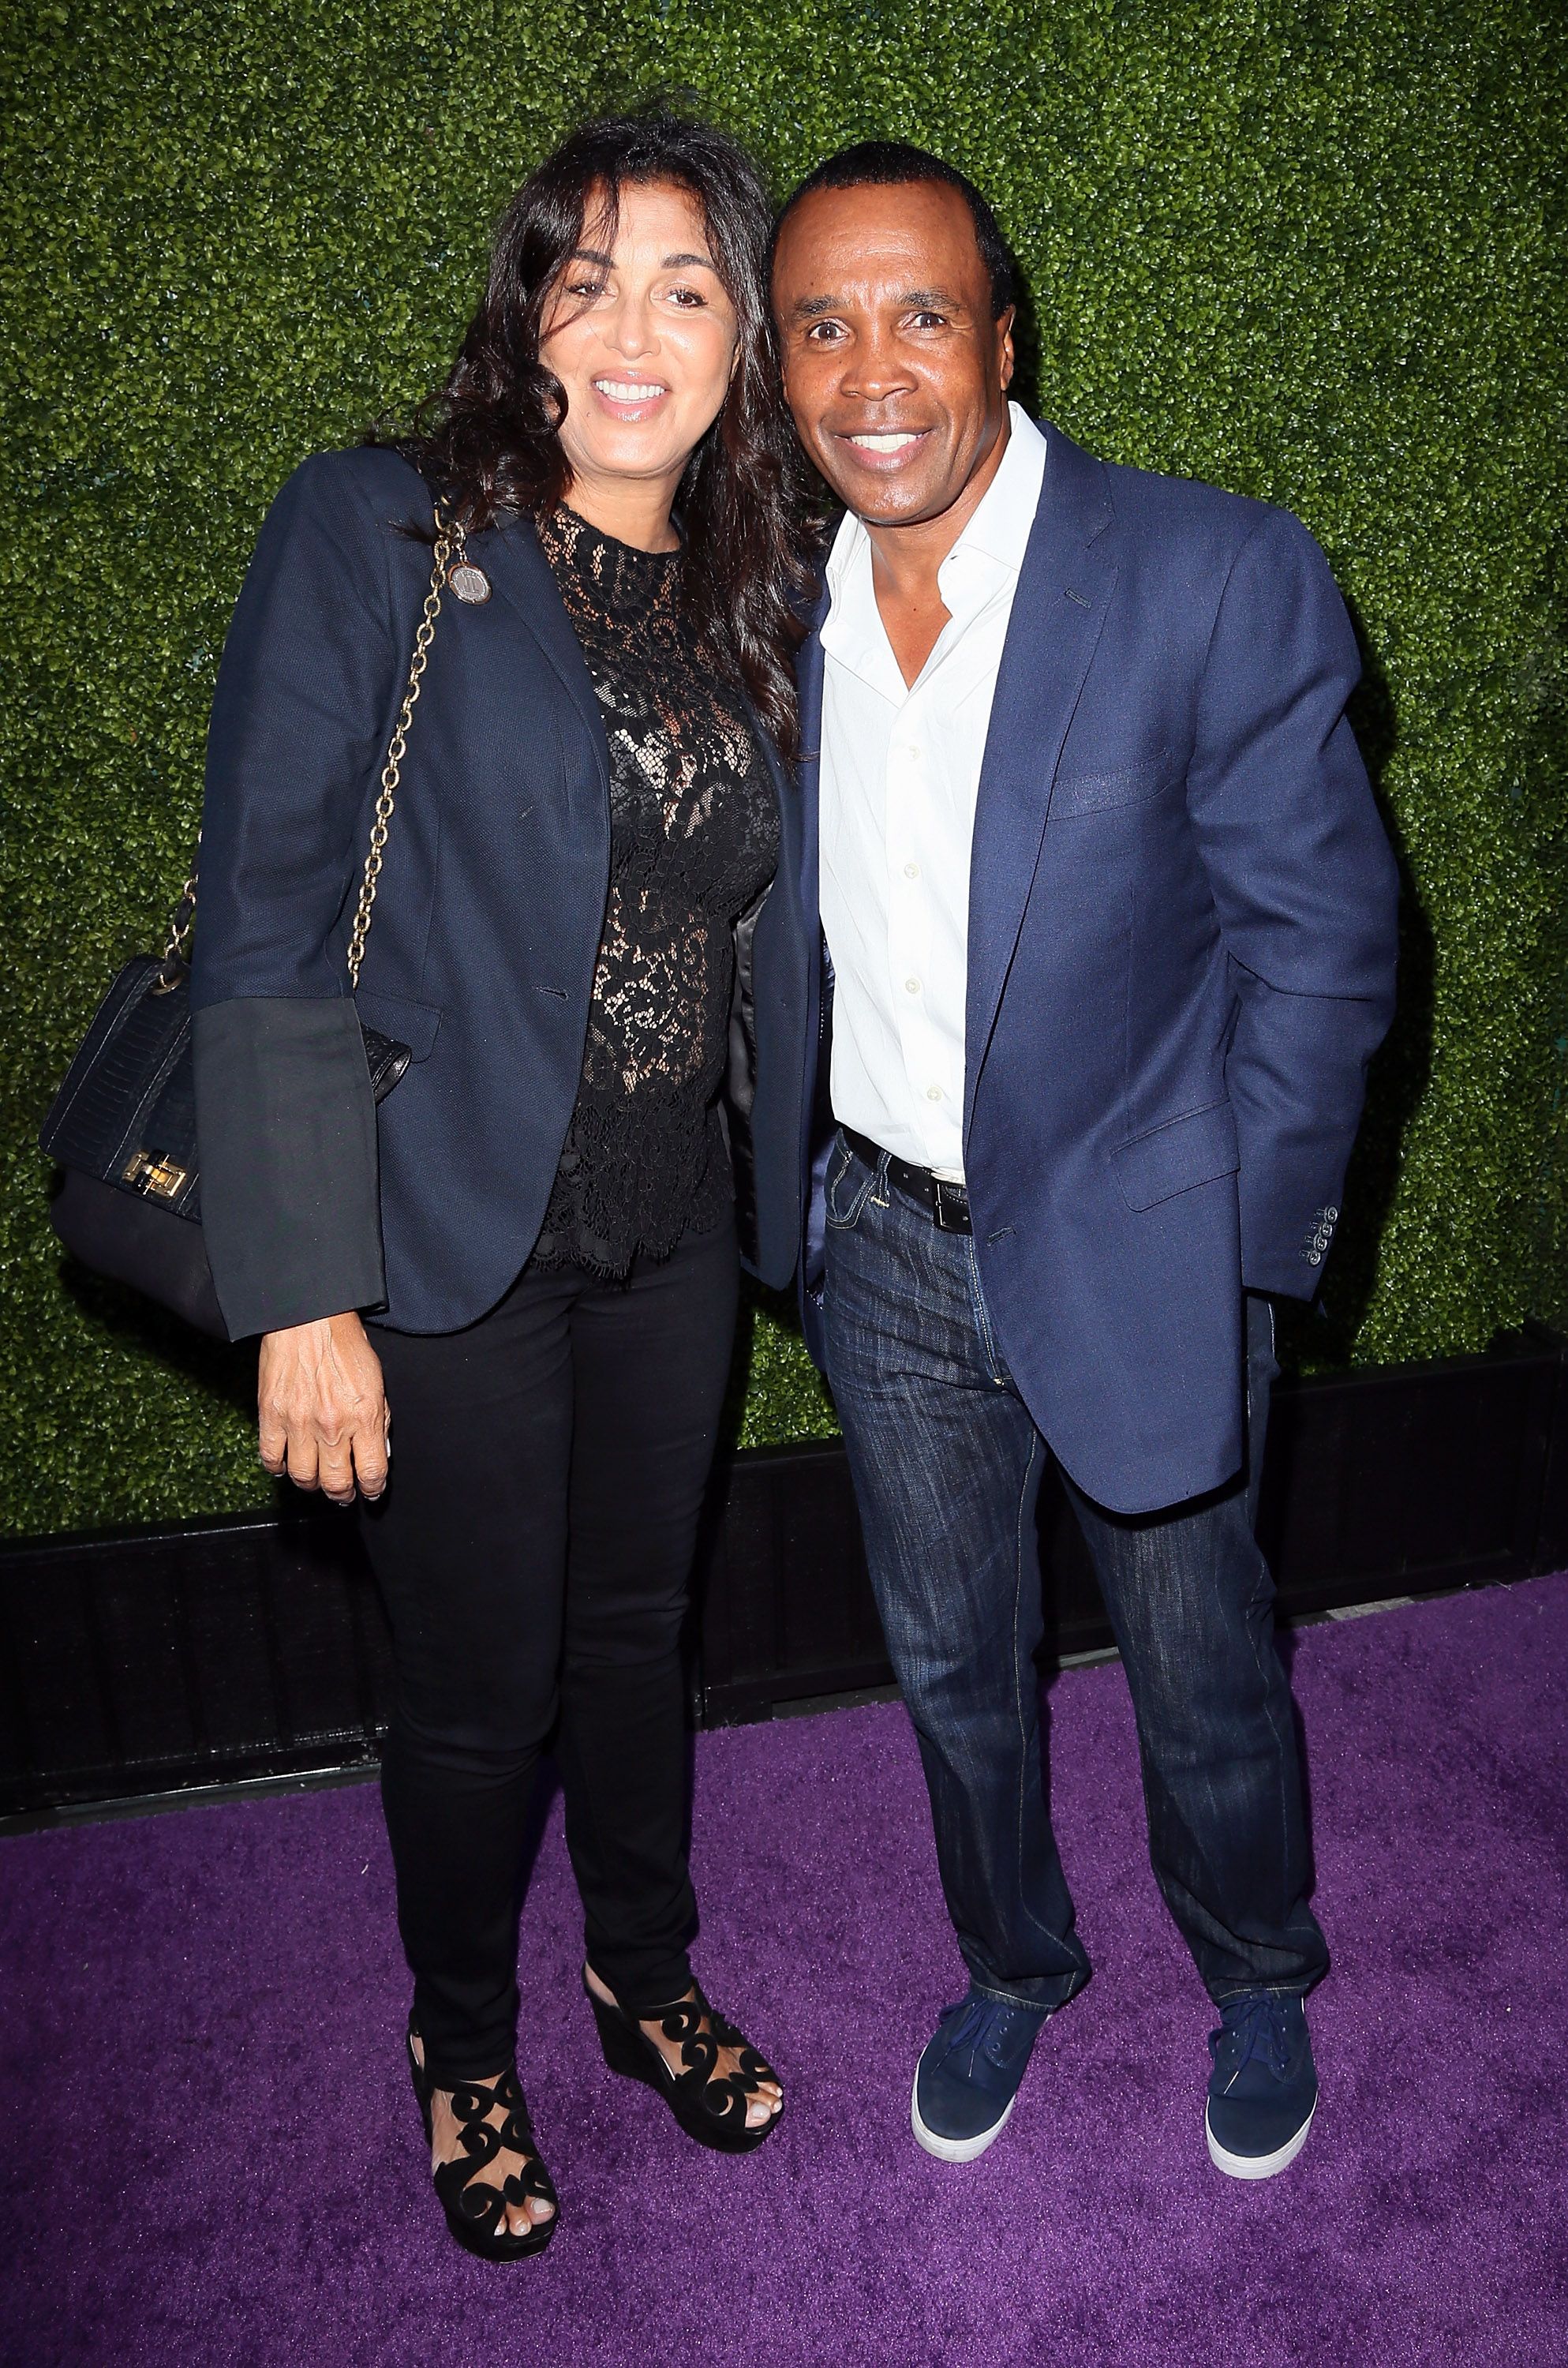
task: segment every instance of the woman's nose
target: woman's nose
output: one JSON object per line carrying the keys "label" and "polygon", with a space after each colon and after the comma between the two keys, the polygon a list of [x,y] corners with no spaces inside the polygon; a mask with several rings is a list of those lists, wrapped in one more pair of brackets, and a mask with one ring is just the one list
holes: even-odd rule
{"label": "woman's nose", "polygon": [[623,297],[617,306],[609,323],[608,341],[614,349],[631,359],[646,352],[653,342],[653,326],[647,303],[639,297]]}

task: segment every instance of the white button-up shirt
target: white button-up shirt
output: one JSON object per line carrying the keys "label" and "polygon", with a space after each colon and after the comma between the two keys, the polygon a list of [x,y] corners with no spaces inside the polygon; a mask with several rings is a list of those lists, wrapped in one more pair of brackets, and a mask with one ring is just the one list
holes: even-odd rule
{"label": "white button-up shirt", "polygon": [[961,1182],[969,879],[976,800],[994,693],[1019,572],[1042,490],[1046,439],[1020,409],[1009,404],[1010,432],[996,475],[938,571],[938,590],[949,618],[914,686],[906,688],[876,603],[869,532],[852,513],[842,521],[826,568],[831,601],[821,636],[825,658],[820,772],[820,914],[835,975],[830,1087],[835,1117],[899,1156]]}

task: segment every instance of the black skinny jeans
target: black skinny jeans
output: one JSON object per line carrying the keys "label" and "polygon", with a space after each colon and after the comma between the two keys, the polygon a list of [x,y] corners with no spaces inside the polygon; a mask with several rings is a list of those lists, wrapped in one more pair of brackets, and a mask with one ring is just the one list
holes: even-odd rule
{"label": "black skinny jeans", "polygon": [[372,1326],[392,1416],[392,1466],[386,1497],[363,1512],[363,1531],[392,1622],[397,1681],[381,1787],[396,1874],[400,1930],[415,1981],[415,2009],[437,2086],[492,2076],[513,2060],[517,2010],[517,1916],[528,1806],[539,1755],[552,1735],[564,1793],[567,1844],[584,1907],[588,1961],[629,2009],[646,2010],[685,1993],[696,1907],[687,1864],[687,1759],[679,1642],[696,1535],[726,1383],[735,1318],[738,1265],[729,1222],[613,1285],[576,1269],[525,1272],[503,1302],[483,1320],[455,1335],[418,1336]]}

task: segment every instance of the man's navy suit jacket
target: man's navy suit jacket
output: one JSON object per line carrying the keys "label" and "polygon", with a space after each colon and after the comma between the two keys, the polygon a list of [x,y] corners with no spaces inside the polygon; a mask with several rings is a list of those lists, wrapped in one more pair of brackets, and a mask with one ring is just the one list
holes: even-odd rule
{"label": "man's navy suit jacket", "polygon": [[[222,1307],[236,1338],[357,1306],[412,1333],[459,1330],[496,1304],[528,1259],[543,1216],[578,1089],[609,873],[608,754],[602,712],[575,636],[532,528],[518,518],[468,539],[494,592],[482,606],[444,598],[412,723],[358,995],[351,997],[346,954],[383,757],[402,701],[430,570],[431,497],[415,470],[388,450],[317,455],[293,474],[268,513],[224,649],[210,726],[192,1002],[203,1223]],[[801,868],[798,793],[758,731],[782,818],[780,871],[745,937],[755,1012],[739,1092],[756,1179],[754,1264],[766,1281],[787,1285],[796,1266],[806,937],[796,900]],[[410,1070],[376,1111],[360,1036],[359,1020],[413,1048]]]}
{"label": "man's navy suit jacket", "polygon": [[[998,1346],[1040,1431],[1081,1488],[1114,1511],[1152,1511],[1225,1483],[1242,1463],[1243,1289],[1311,1298],[1336,1220],[1369,1061],[1392,1017],[1396,951],[1397,871],[1345,711],[1360,669],[1353,631],[1321,551],[1294,517],[1252,499],[1100,461],[1047,426],[1048,462],[997,678],[975,811],[969,914],[964,1144],[975,1257]],[[830,1132],[818,1120],[805,1137],[807,1213],[802,1304],[810,1346],[824,1361],[823,1177]],[[818,764],[804,763],[802,913],[818,931]],[[804,747],[820,748],[824,654],[813,632],[801,660]],[[811,1012],[809,1066],[827,1062],[830,1028]]]}

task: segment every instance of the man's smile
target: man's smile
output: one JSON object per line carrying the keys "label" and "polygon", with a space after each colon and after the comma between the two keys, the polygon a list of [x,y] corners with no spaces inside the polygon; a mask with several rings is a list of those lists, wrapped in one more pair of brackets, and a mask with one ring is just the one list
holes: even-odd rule
{"label": "man's smile", "polygon": [[834,431],[834,441],[848,447],[858,462],[884,471],[903,465],[915,455],[932,431],[928,429],[892,428]]}

